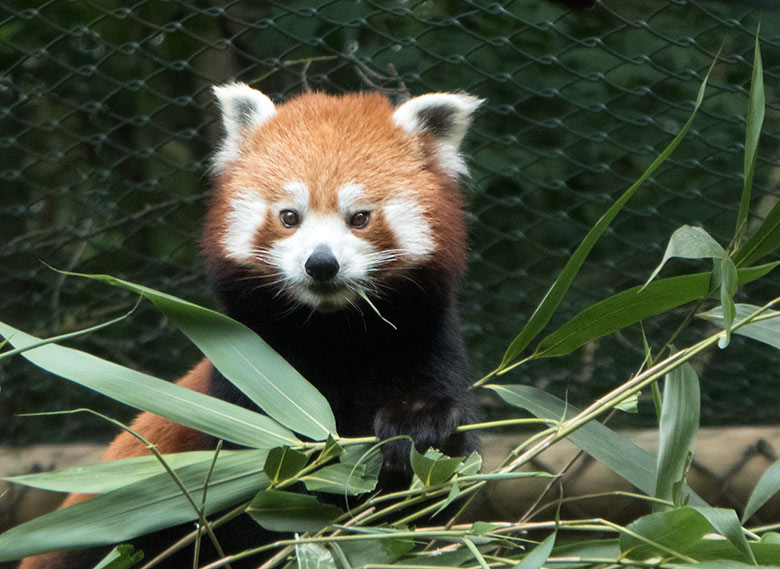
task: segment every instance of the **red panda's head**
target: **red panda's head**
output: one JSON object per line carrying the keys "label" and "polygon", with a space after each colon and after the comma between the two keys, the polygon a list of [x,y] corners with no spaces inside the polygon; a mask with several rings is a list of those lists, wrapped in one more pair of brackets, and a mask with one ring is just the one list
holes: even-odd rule
{"label": "red panda's head", "polygon": [[457,177],[466,170],[458,148],[470,122],[470,117],[481,101],[469,95],[440,93],[418,96],[395,108],[380,94],[355,94],[335,97],[317,93],[303,95],[276,107],[266,95],[243,84],[235,83],[213,89],[221,106],[225,135],[214,162],[217,181],[204,239],[207,256],[212,266],[242,267],[292,300],[322,311],[336,310],[356,301],[360,291],[380,294],[392,281],[415,269],[428,267],[457,275],[465,265],[465,230]]}

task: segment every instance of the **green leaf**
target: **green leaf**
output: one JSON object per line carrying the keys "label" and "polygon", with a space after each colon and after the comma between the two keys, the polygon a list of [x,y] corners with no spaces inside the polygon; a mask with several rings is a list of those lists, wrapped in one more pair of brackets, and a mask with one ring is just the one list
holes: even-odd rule
{"label": "green leaf", "polygon": [[436,451],[429,450],[425,455],[420,454],[412,445],[410,459],[413,472],[426,487],[431,486],[435,486],[444,483],[452,477],[463,462],[463,458],[450,458]]}
{"label": "green leaf", "polygon": [[662,260],[649,277],[646,284],[650,283],[657,275],[670,258],[703,259],[703,258],[720,259],[726,256],[726,252],[702,227],[683,225],[676,230],[670,238]]}
{"label": "green leaf", "polygon": [[328,504],[324,504],[318,501],[315,496],[277,490],[265,490],[258,493],[247,508],[247,512],[259,525],[271,531],[292,532],[319,531],[343,513],[338,507]]}
{"label": "green leaf", "polygon": [[328,465],[316,471],[301,478],[308,490],[314,492],[323,492],[337,494],[359,495],[374,490],[377,483],[377,477],[366,474],[366,464],[354,465],[340,463],[338,464]]}
{"label": "green leaf", "polygon": [[757,511],[773,496],[780,490],[780,459],[769,467],[763,474],[759,480],[749,498],[742,517],[743,522],[747,521]]}
{"label": "green leaf", "polygon": [[[197,514],[168,473],[163,473],[117,489],[40,517],[11,529],[0,536],[0,561],[9,561],[49,551],[106,545],[132,540],[137,536],[197,519]],[[206,516],[250,498],[269,482],[262,470],[262,464],[265,453],[258,451],[241,451],[229,456],[219,456],[208,487],[206,506]],[[210,460],[177,469],[178,476],[191,494],[202,495],[206,476],[212,465]]]}
{"label": "green leaf", "polygon": [[446,499],[442,501],[440,505],[437,509],[433,514],[432,517],[436,516],[446,509],[453,503],[461,497],[461,493],[458,482],[457,480],[453,480],[451,484],[449,492]]}
{"label": "green leaf", "polygon": [[[644,287],[638,286],[616,294],[606,299],[590,305],[556,330],[541,340],[534,354],[534,358],[565,356],[590,341],[615,332],[653,316],[664,313],[690,302],[707,298],[711,292],[711,274],[707,272],[668,278],[652,282]],[[737,275],[739,284],[746,284],[762,277],[780,264],[778,262],[744,269],[738,269]]]}
{"label": "green leaf", "polygon": [[746,130],[745,151],[743,173],[744,182],[737,219],[735,234],[735,244],[739,244],[746,231],[749,211],[752,185],[755,169],[759,139],[765,115],[765,97],[763,79],[763,69],[759,41],[759,34],[757,29],[755,41],[753,70],[746,123]]}
{"label": "green leaf", "polygon": [[[780,349],[780,315],[780,311],[766,310],[752,322],[735,329],[734,333],[750,338]],[[735,320],[741,321],[755,313],[762,308],[749,304],[735,304]],[[710,321],[722,327],[723,323],[723,313],[721,307],[717,307],[707,312],[698,314],[697,317]]]}
{"label": "green leaf", "polygon": [[246,326],[222,314],[155,290],[106,275],[92,275],[65,273],[96,280],[135,292],[147,298],[185,334],[203,353],[218,370],[270,416],[294,431],[314,440],[324,440],[331,434],[336,434],[335,418],[327,401],[318,390],[305,379],[264,341]]}
{"label": "green leaf", "polygon": [[780,545],[780,533],[772,532],[767,532],[762,535],[760,541],[761,543],[770,544]]}
{"label": "green leaf", "polygon": [[780,200],[773,207],[753,235],[734,254],[733,259],[738,267],[747,266],[760,259],[776,251],[780,246]]}
{"label": "green leaf", "polygon": [[96,565],[93,569],[129,569],[144,558],[144,553],[141,551],[134,551],[134,546],[125,544],[117,546]]}
{"label": "green leaf", "polygon": [[[441,551],[435,550],[422,553],[411,558],[415,567],[440,567],[446,569],[450,569],[458,567],[464,567],[473,568],[477,566],[473,563],[474,558],[470,550],[464,546],[456,550],[447,550]],[[407,565],[406,559],[397,565]]]}
{"label": "green leaf", "polygon": [[[292,433],[268,417],[252,411],[165,381],[73,349],[53,344],[48,344],[25,352],[21,355],[35,365],[49,372],[99,392],[126,404],[161,416],[181,424],[212,435],[217,438],[237,443],[244,446],[267,449],[286,444],[296,444],[300,442]],[[16,347],[24,347],[39,343],[40,339],[0,322],[0,333]]]}
{"label": "green leaf", "polygon": [[737,271],[739,285],[747,284],[764,276],[779,266],[780,266],[780,261],[773,262],[751,267],[742,267],[737,263],[738,270]]}
{"label": "green leaf", "polygon": [[[717,560],[713,561],[709,561],[693,564],[674,565],[676,569],[756,569],[756,565],[743,563],[731,560]],[[761,569],[780,569],[780,566],[776,565],[770,565],[760,564]]]}
{"label": "green leaf", "polygon": [[337,440],[332,437],[329,437],[317,460],[322,463],[328,462],[332,459],[341,456],[344,452],[344,448],[339,444]]}
{"label": "green leaf", "polygon": [[[573,444],[590,455],[602,464],[627,480],[639,489],[649,495],[653,494],[656,482],[656,473],[655,458],[626,438],[597,422],[590,422],[567,437]],[[563,417],[570,418],[578,414],[579,410],[552,395],[534,387],[522,385],[490,385],[485,387],[494,390],[505,402],[525,409],[537,417],[558,420]],[[706,502],[691,492],[691,502],[700,506],[707,506]]]}
{"label": "green leaf", "polygon": [[292,449],[287,446],[271,449],[268,453],[264,466],[264,471],[269,478],[272,486],[293,477],[305,467],[308,461],[308,456],[302,452]]}
{"label": "green leaf", "polygon": [[314,543],[296,543],[295,547],[296,561],[298,569],[336,569],[337,565],[332,555],[328,549],[322,545]]}
{"label": "green leaf", "polygon": [[473,451],[460,465],[457,470],[457,474],[461,476],[476,475],[480,470],[482,466],[482,458],[477,451]]}
{"label": "green leaf", "polygon": [[[731,561],[738,567],[743,567],[744,554],[737,549],[730,541],[710,536],[706,538],[687,550],[686,554],[692,558],[702,562],[723,561]],[[780,560],[780,545],[762,542],[750,541],[748,544],[760,567],[773,566]]]}
{"label": "green leaf", "polygon": [[338,546],[342,551],[348,560],[351,566],[357,568],[362,567],[368,564],[383,564],[392,563],[396,561],[411,550],[415,546],[412,540],[389,537],[373,540],[348,541],[338,542]]}
{"label": "green leaf", "polygon": [[537,307],[524,327],[509,345],[499,366],[498,371],[505,369],[529,344],[542,330],[547,324],[564,297],[579,270],[596,243],[620,211],[638,189],[671,154],[682,140],[691,126],[703,99],[706,86],[712,67],[711,67],[700,87],[694,107],[688,120],[672,141],[644,172],[637,181],[628,188],[597,222],[574,252],[553,284]]}
{"label": "green leaf", "polygon": [[641,392],[638,392],[620,402],[615,408],[624,412],[634,414],[638,413],[638,405]]}
{"label": "green leaf", "polygon": [[729,344],[732,327],[736,316],[735,304],[733,298],[737,291],[738,285],[737,268],[733,261],[728,257],[723,257],[721,267],[719,272],[720,284],[720,298],[723,315],[723,325],[726,335],[719,339],[718,345],[722,349],[726,348]]}
{"label": "green leaf", "polygon": [[[626,527],[628,532],[620,534],[620,552],[631,560],[644,560],[661,557],[667,560],[676,559],[680,561],[685,561],[674,553],[683,554],[698,542],[713,529],[710,523],[698,512],[692,508],[684,507],[662,512],[654,513],[640,518]],[[632,533],[641,537],[635,537]]]}
{"label": "green leaf", "polygon": [[710,290],[710,273],[699,273],[669,278],[654,282],[644,287],[637,286],[589,306],[559,328],[544,338],[537,347],[534,357],[557,357],[567,355],[588,342],[619,330],[655,315],[660,314],[687,303],[707,297]]}
{"label": "green leaf", "polygon": [[695,507],[693,509],[700,513],[713,527],[719,534],[725,537],[740,552],[743,561],[756,565],[756,559],[749,545],[742,527],[738,518],[734,510],[718,508],[703,508]]}
{"label": "green leaf", "polygon": [[514,569],[541,569],[547,560],[549,558],[555,544],[556,535],[555,531],[539,544],[518,563],[514,567]]}
{"label": "green leaf", "polygon": [[503,526],[491,523],[484,522],[478,521],[473,523],[468,533],[478,536],[482,536],[491,532]]}
{"label": "green leaf", "polygon": [[382,466],[382,456],[377,446],[369,444],[362,444],[358,445],[350,445],[344,449],[344,453],[339,456],[339,463],[351,466],[364,466],[366,475],[374,477],[378,477],[380,471]]}
{"label": "green leaf", "polygon": [[[588,559],[598,558],[605,559],[618,559],[620,555],[619,543],[619,539],[603,539],[599,540],[588,540],[571,542],[556,546],[552,552],[555,557],[581,558]],[[594,566],[590,563],[566,565],[564,567],[575,567],[590,568]]]}
{"label": "green leaf", "polygon": [[[684,479],[688,456],[692,451],[695,438],[698,431],[700,411],[700,395],[699,380],[692,366],[686,363],[670,372],[665,379],[664,392],[659,430],[659,448],[657,460],[657,475],[654,496],[662,500],[673,501],[673,486]],[[656,503],[653,508],[657,511],[667,507]]]}
{"label": "green leaf", "polygon": [[[164,467],[155,456],[143,456],[109,461],[91,465],[74,467],[58,471],[10,477],[3,479],[10,482],[57,492],[68,492],[98,494],[105,493],[164,472]],[[214,456],[214,451],[196,451],[184,453],[168,454],[163,456],[167,464],[175,470],[190,464],[203,463],[210,463]],[[220,457],[226,457],[241,451],[220,451]],[[264,453],[260,452],[257,460],[262,462]]]}

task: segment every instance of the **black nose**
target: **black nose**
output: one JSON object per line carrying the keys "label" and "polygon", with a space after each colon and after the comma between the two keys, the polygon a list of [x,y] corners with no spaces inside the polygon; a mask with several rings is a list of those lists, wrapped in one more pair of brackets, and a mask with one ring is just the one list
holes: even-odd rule
{"label": "black nose", "polygon": [[317,282],[322,283],[329,281],[338,274],[339,264],[336,258],[328,247],[321,246],[314,250],[305,263],[304,267],[307,273]]}

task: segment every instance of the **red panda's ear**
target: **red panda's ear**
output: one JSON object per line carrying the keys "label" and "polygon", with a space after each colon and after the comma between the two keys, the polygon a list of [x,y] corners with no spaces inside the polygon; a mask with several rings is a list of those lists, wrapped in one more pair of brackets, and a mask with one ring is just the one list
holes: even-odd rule
{"label": "red panda's ear", "polygon": [[238,155],[240,140],[248,128],[260,126],[277,113],[272,101],[261,92],[243,83],[230,83],[225,85],[212,87],[221,109],[224,135],[220,149],[215,158],[214,168],[221,170],[227,163],[234,160]]}
{"label": "red panda's ear", "polygon": [[472,113],[482,104],[482,100],[467,94],[445,93],[432,93],[416,97],[400,105],[393,113],[393,118],[396,124],[410,133],[416,135],[425,133],[431,135],[435,141],[439,164],[445,172],[454,176],[465,173],[465,166],[458,150],[459,146],[469,127]]}

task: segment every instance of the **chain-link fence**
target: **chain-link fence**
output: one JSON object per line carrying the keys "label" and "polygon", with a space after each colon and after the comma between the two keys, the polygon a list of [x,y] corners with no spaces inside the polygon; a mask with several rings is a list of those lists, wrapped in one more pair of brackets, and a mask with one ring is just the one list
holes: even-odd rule
{"label": "chain-link fence", "polygon": [[[0,1],[0,148],[0,319],[44,337],[93,324],[132,306],[134,299],[113,289],[65,277],[44,266],[115,275],[209,304],[197,241],[208,187],[207,164],[219,127],[209,86],[233,79],[248,81],[278,100],[309,88],[335,93],[360,89],[389,89],[391,94],[463,89],[487,99],[465,144],[473,175],[467,182],[471,215],[471,266],[462,297],[462,313],[477,376],[491,369],[584,234],[617,194],[634,181],[686,120],[704,72],[721,49],[702,111],[683,145],[634,199],[593,253],[553,324],[564,320],[589,303],[646,280],[673,229],[683,223],[703,225],[725,243],[734,225],[741,184],[742,144],[755,33],[759,26],[765,65],[768,109],[757,165],[754,213],[760,215],[777,200],[780,133],[780,12],[706,0],[599,0],[592,7],[574,10],[543,0],[386,1],[344,0],[241,2],[165,0]],[[780,403],[777,354],[737,339],[727,354],[715,353],[703,362],[705,424],[774,422]],[[19,360],[0,366],[0,441],[11,443],[70,438],[84,422],[62,417],[18,419],[15,413],[89,406],[106,409],[104,400],[38,372]],[[581,404],[624,380],[639,363],[640,327],[635,332],[591,343],[569,359],[535,363],[516,373],[514,380],[534,383]],[[199,358],[197,352],[150,307],[141,307],[129,321],[77,342],[77,346],[132,366],[174,379]],[[673,321],[647,322],[649,337],[660,339]],[[759,300],[776,294],[777,279],[750,291]],[[110,412],[124,419],[132,412],[112,407]]]}

